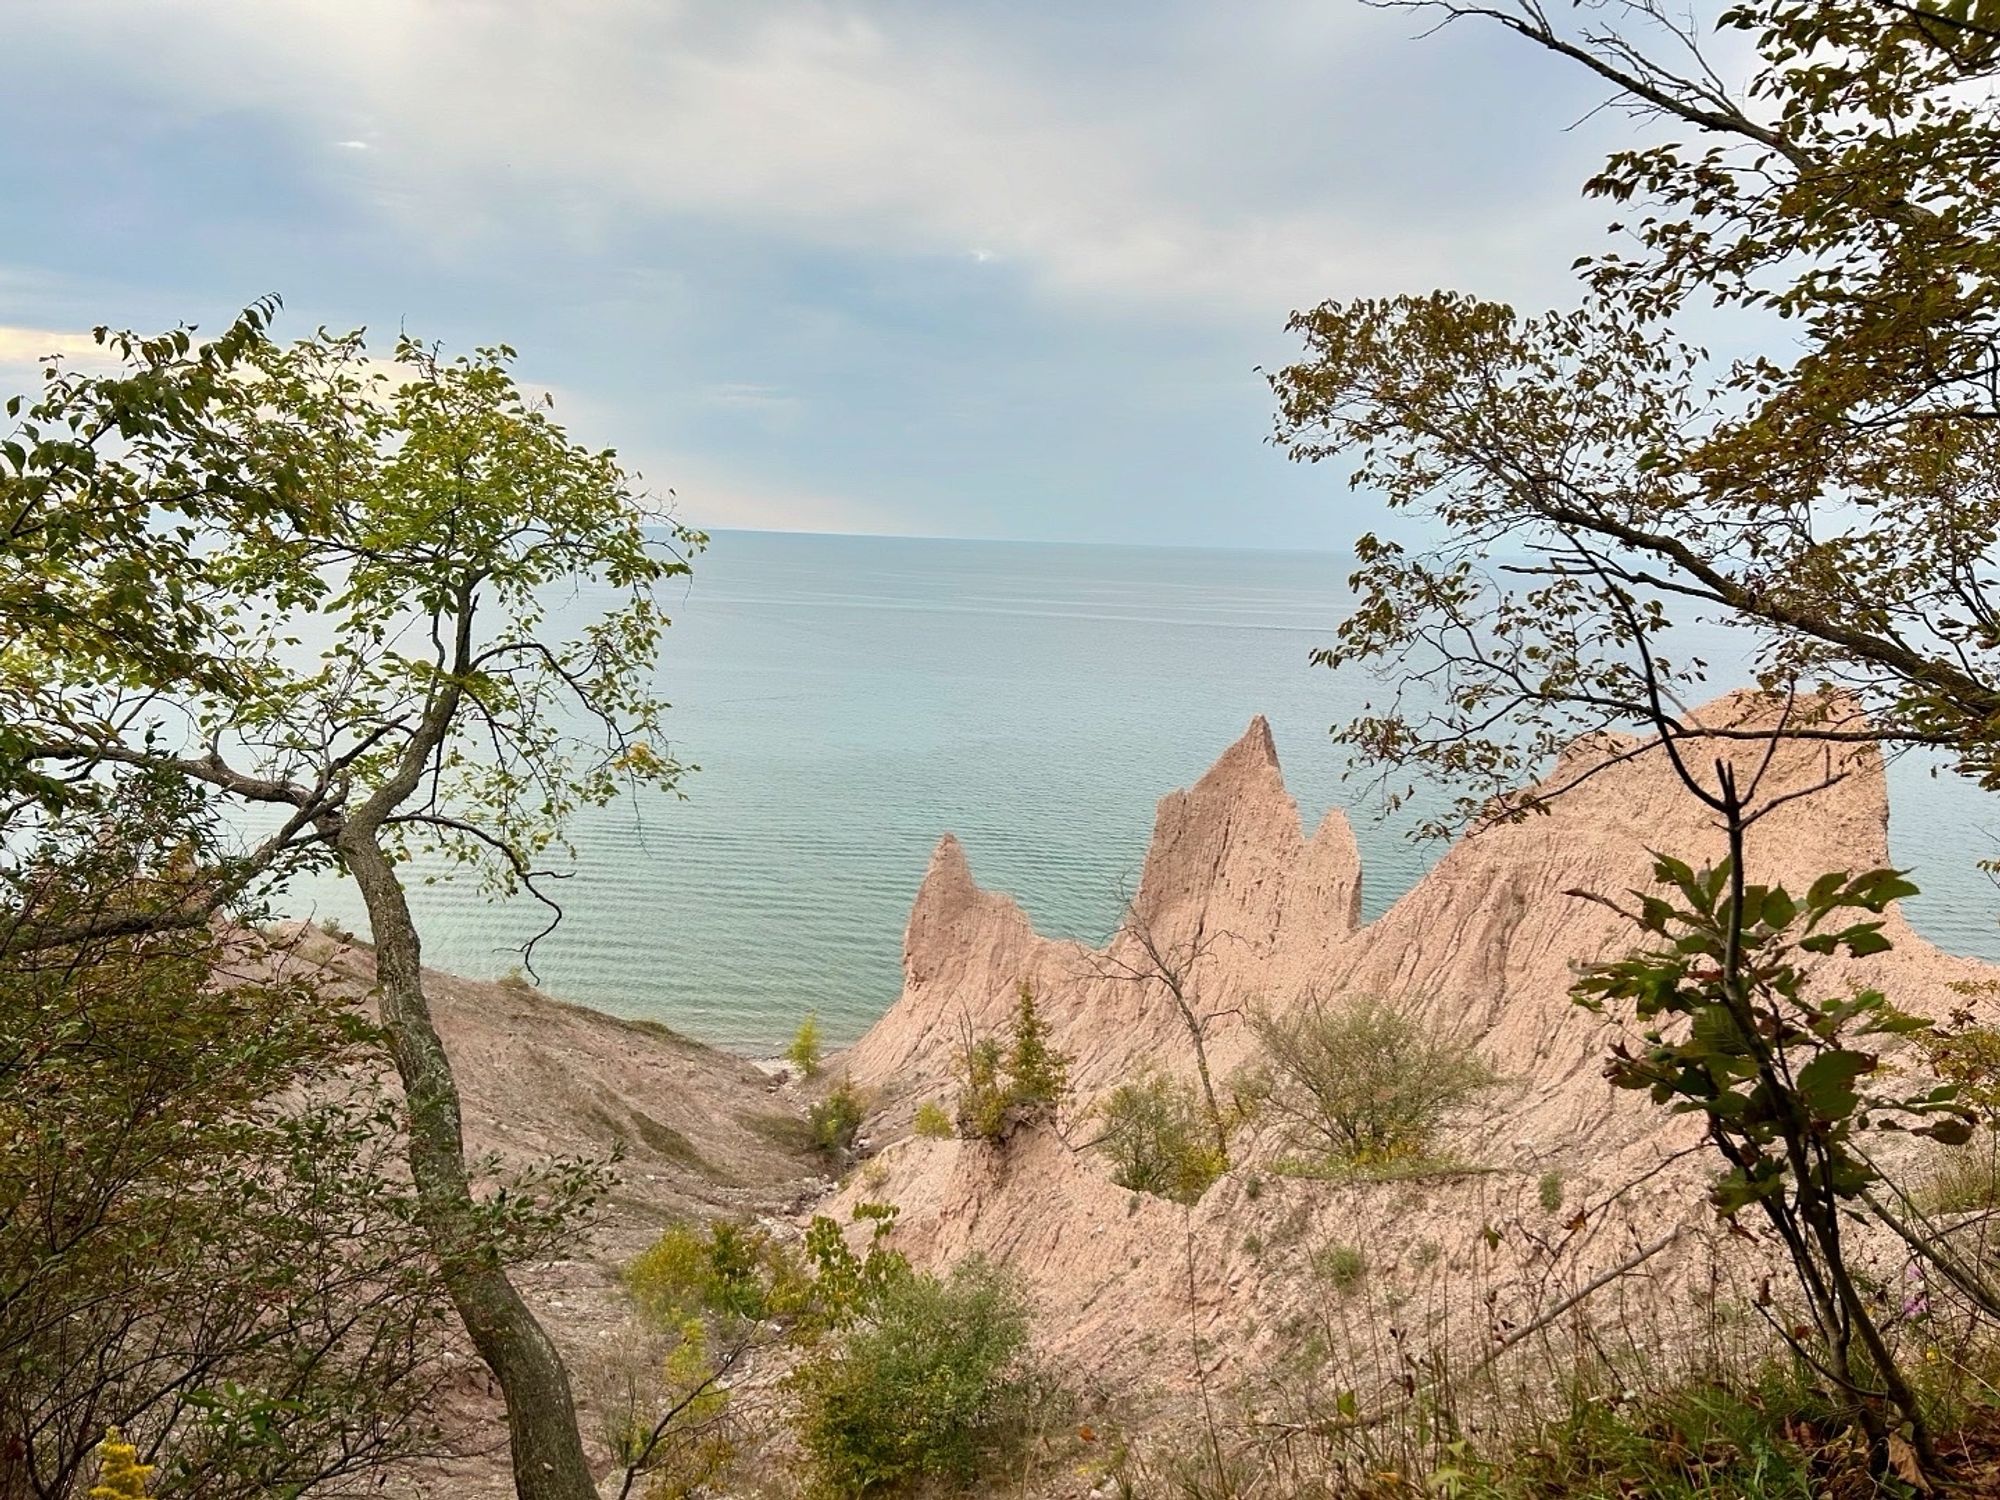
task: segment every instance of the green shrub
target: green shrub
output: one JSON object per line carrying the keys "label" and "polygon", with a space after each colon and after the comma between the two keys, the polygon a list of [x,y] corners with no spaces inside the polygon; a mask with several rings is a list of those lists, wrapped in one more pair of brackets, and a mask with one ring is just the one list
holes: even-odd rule
{"label": "green shrub", "polygon": [[1052,1117],[1068,1093],[1068,1058],[1049,1044],[1049,1028],[1037,1010],[1032,988],[1024,981],[1018,987],[1017,1004],[1007,1045],[992,1036],[969,1042],[959,1060],[960,1092],[957,1104],[958,1133],[969,1138],[993,1140],[1003,1135],[1011,1121]]}
{"label": "green shrub", "polygon": [[949,1139],[955,1135],[955,1130],[950,1116],[938,1102],[928,1100],[920,1104],[915,1114],[913,1125],[916,1135],[930,1139]]}
{"label": "green shrub", "polygon": [[828,1095],[810,1108],[809,1121],[812,1142],[821,1152],[838,1157],[852,1147],[865,1117],[865,1109],[862,1099],[849,1080],[843,1079]]}
{"label": "green shrub", "polygon": [[874,1307],[892,1286],[913,1274],[905,1256],[885,1245],[899,1212],[895,1205],[877,1202],[860,1202],[852,1209],[852,1219],[873,1225],[866,1254],[856,1256],[837,1222],[822,1215],[813,1216],[805,1236],[805,1255],[811,1274],[810,1299],[815,1327],[834,1329],[846,1327]]}
{"label": "green shrub", "polygon": [[1335,1244],[1323,1248],[1314,1254],[1312,1261],[1314,1272],[1340,1292],[1349,1292],[1361,1283],[1367,1273],[1367,1263],[1364,1251],[1352,1245]]}
{"label": "green shrub", "polygon": [[820,1071],[822,1058],[822,1041],[816,1013],[808,1013],[801,1022],[785,1055],[807,1079],[816,1078]]}
{"label": "green shrub", "polygon": [[1560,1210],[1564,1201],[1564,1182],[1562,1172],[1552,1170],[1542,1174],[1538,1184],[1538,1196],[1541,1207],[1546,1211],[1553,1213]]}
{"label": "green shrub", "polygon": [[1124,1187],[1189,1203],[1197,1201],[1226,1165],[1212,1138],[1208,1120],[1193,1090],[1164,1075],[1154,1074],[1116,1088],[1098,1107],[1104,1127],[1095,1144],[1113,1161],[1113,1180]]}
{"label": "green shrub", "polygon": [[677,1330],[693,1318],[714,1317],[761,1320],[794,1307],[802,1295],[805,1272],[798,1256],[761,1229],[720,1220],[710,1226],[672,1225],[626,1268],[626,1286],[649,1323],[660,1329]]}
{"label": "green shrub", "polygon": [[1263,1056],[1241,1087],[1254,1106],[1282,1121],[1292,1147],[1339,1165],[1368,1168],[1422,1160],[1429,1155],[1436,1132],[1448,1117],[1497,1079],[1465,1043],[1438,1035],[1399,1008],[1370,997],[1355,997],[1330,1005],[1315,998],[1291,1015],[1256,1012],[1250,1019]]}
{"label": "green shrub", "polygon": [[1055,1050],[1049,1043],[1049,1027],[1039,1014],[1032,989],[1024,980],[1019,985],[1007,1068],[1016,1104],[1056,1107],[1068,1090],[1068,1057]]}
{"label": "green shrub", "polygon": [[751,1418],[733,1408],[730,1375],[759,1351],[776,1347],[810,1351],[829,1333],[848,1326],[910,1272],[906,1258],[883,1244],[897,1217],[893,1206],[865,1202],[854,1209],[854,1219],[874,1224],[865,1254],[855,1254],[838,1224],[822,1215],[813,1217],[800,1248],[781,1243],[761,1229],[722,1222],[703,1228],[675,1225],[627,1268],[626,1283],[642,1315],[640,1336],[608,1351],[582,1373],[593,1382],[601,1435],[621,1466],[644,1478],[647,1500],[687,1500],[725,1487],[754,1431]]}
{"label": "green shrub", "polygon": [[817,1350],[791,1377],[800,1401],[800,1435],[817,1494],[849,1497],[898,1490],[928,1479],[967,1483],[994,1469],[1021,1434],[1039,1386],[1027,1360],[1029,1320],[1026,1302],[1015,1283],[998,1269],[977,1258],[960,1264],[947,1278],[911,1274],[885,1281],[846,1336]]}
{"label": "green shrub", "polygon": [[1003,1074],[1005,1055],[999,1039],[987,1037],[968,1044],[959,1062],[961,1086],[957,1102],[956,1121],[959,1133],[972,1139],[994,1139],[1002,1132],[1011,1099]]}

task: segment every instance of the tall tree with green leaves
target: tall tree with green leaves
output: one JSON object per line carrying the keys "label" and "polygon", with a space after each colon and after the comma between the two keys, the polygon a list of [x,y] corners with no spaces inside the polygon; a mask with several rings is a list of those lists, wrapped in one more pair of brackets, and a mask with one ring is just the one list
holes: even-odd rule
{"label": "tall tree with green leaves", "polygon": [[[505,346],[453,359],[406,336],[387,365],[369,358],[359,333],[276,344],[259,305],[216,341],[197,345],[184,329],[151,340],[99,332],[120,368],[107,376],[50,365],[38,398],[9,403],[15,426],[0,449],[0,725],[0,833],[13,835],[84,816],[127,774],[175,775],[215,802],[258,813],[258,835],[223,857],[185,862],[177,902],[93,912],[71,931],[40,930],[37,942],[74,942],[208,919],[212,912],[310,869],[339,868],[358,886],[377,946],[380,1015],[408,1103],[408,1152],[424,1223],[440,1246],[460,1244],[477,1214],[463,1151],[458,1090],[423,994],[420,939],[403,874],[418,854],[454,862],[498,896],[527,891],[560,917],[548,887],[571,815],[634,787],[673,788],[682,769],[664,745],[663,704],[652,691],[666,583],[685,574],[702,540],[649,500],[613,452],[583,448],[513,379]],[[507,1397],[515,1476],[521,1495],[579,1500],[593,1493],[563,1362],[493,1255],[445,1256],[451,1300]],[[556,601],[584,618],[567,631],[551,624]]]}
{"label": "tall tree with green leaves", "polygon": [[1427,543],[1366,534],[1358,542],[1357,606],[1320,660],[1396,669],[1399,687],[1343,730],[1401,788],[1402,772],[1439,777],[1462,791],[1453,823],[1501,796],[1519,812],[1523,773],[1588,729],[1650,724],[1649,684],[1683,696],[1702,682],[1703,663],[1675,644],[1674,622],[1717,617],[1747,627],[1766,688],[1834,686],[1843,694],[1801,697],[1793,734],[1936,747],[1985,785],[2000,786],[2000,603],[1994,569],[2000,505],[2000,3],[1975,0],[1742,0],[1699,24],[1655,0],[1578,7],[1420,0],[1387,6],[1435,22],[1496,25],[1584,69],[1643,124],[1642,143],[1614,153],[1584,189],[1620,215],[1605,248],[1582,255],[1577,305],[1531,316],[1463,290],[1322,305],[1294,316],[1305,357],[1275,375],[1279,443],[1297,460],[1347,462],[1354,487],[1422,520]]}

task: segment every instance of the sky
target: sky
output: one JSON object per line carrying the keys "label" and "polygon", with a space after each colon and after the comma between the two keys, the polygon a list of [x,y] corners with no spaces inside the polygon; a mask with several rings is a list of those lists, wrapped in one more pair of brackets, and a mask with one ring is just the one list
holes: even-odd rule
{"label": "sky", "polygon": [[1579,184],[1635,127],[1573,70],[1488,27],[1456,26],[1426,37],[1422,18],[1340,0],[613,0],[72,0],[10,6],[0,122],[0,389],[28,389],[38,353],[76,346],[89,326],[217,328],[254,297],[281,294],[280,335],[364,325],[386,346],[399,327],[457,348],[505,341],[578,438],[616,449],[697,526],[1073,541],[1338,549],[1380,517],[1334,473],[1291,466],[1269,443],[1273,404],[1261,374],[1294,353],[1287,314],[1320,301],[1453,287],[1535,308],[1572,300],[1571,261],[1597,244],[1609,209],[1580,199]]}

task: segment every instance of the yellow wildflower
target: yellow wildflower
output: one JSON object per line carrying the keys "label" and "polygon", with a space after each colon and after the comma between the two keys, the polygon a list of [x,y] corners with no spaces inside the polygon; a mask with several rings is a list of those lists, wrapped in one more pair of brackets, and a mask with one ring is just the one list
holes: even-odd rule
{"label": "yellow wildflower", "polygon": [[89,1500],[145,1500],[147,1479],[154,1469],[153,1465],[139,1463],[136,1448],[123,1440],[116,1427],[108,1430],[99,1450],[101,1464],[99,1482],[89,1490]]}

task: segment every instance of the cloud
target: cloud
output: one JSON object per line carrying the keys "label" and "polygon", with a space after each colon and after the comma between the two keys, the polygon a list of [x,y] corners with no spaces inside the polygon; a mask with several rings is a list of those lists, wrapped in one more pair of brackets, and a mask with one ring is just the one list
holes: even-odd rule
{"label": "cloud", "polygon": [[[186,108],[248,106],[301,115],[347,148],[392,145],[365,190],[377,211],[406,214],[441,254],[465,236],[512,234],[526,212],[585,236],[617,234],[635,214],[696,218],[839,250],[931,256],[1007,268],[1036,292],[1104,306],[1171,306],[1185,319],[1228,319],[1303,304],[1329,291],[1437,283],[1468,256],[1462,228],[1441,199],[1412,214],[1398,157],[1425,146],[1366,82],[1374,50],[1406,39],[1357,7],[1339,6],[1340,23],[1300,21],[1297,4],[1245,0],[1220,21],[1204,6],[1138,7],[1125,28],[1069,34],[1086,21],[974,6],[872,6],[834,0],[612,0],[586,8],[487,0],[411,6],[404,0],[298,0],[279,21],[253,0],[204,0],[172,10],[84,1],[67,12],[80,27],[119,11],[106,36],[153,35],[127,55],[169,59],[133,82],[183,90]],[[1352,141],[1345,158],[1314,147],[1316,133]],[[1456,145],[1475,172],[1484,144],[1475,133]],[[1483,247],[1489,262],[1510,252],[1505,228]],[[1152,49],[1145,67],[1123,68],[1132,48]]]}
{"label": "cloud", "polygon": [[78,330],[67,331],[0,325],[0,364],[37,365],[50,356],[59,356],[69,361],[89,363],[108,363],[112,359],[88,331]]}

